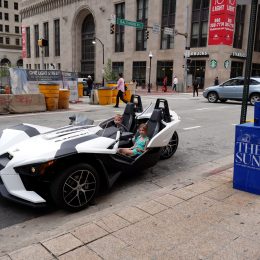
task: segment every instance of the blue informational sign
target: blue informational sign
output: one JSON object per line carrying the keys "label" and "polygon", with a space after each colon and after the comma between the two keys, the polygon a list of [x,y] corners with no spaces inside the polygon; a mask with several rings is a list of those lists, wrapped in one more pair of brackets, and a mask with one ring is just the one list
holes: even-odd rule
{"label": "blue informational sign", "polygon": [[257,194],[260,194],[260,127],[255,125],[254,123],[246,123],[236,126],[235,142],[234,165],[234,170],[233,187],[241,190]]}

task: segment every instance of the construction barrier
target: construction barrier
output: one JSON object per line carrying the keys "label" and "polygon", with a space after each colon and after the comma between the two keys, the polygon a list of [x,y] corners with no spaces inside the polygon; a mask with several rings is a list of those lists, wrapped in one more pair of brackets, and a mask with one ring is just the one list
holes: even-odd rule
{"label": "construction barrier", "polygon": [[83,97],[83,88],[84,86],[82,82],[78,82],[78,97]]}
{"label": "construction barrier", "polygon": [[58,84],[39,84],[39,89],[40,93],[44,94],[45,98],[45,99],[47,110],[52,111],[57,110],[58,108],[59,93],[59,89],[60,85]]}
{"label": "construction barrier", "polygon": [[4,114],[9,113],[9,108],[10,100],[12,95],[6,94],[1,94],[0,97],[0,114]]}
{"label": "construction barrier", "polygon": [[112,103],[112,90],[108,89],[98,89],[98,93],[99,103],[101,105],[107,105]]}
{"label": "construction barrier", "polygon": [[[46,111],[46,109],[45,98],[43,94],[20,94],[16,95],[7,95],[10,96],[10,101],[9,105],[8,110],[11,113],[22,113],[37,112],[41,112]],[[1,98],[2,94],[0,97]]]}
{"label": "construction barrier", "polygon": [[59,92],[58,107],[60,109],[68,109],[69,107],[69,106],[70,90],[64,89],[60,89]]}

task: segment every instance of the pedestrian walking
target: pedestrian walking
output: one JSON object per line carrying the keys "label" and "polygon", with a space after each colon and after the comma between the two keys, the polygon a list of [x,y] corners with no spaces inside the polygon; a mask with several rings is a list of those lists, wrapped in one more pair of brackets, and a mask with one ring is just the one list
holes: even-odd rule
{"label": "pedestrian walking", "polygon": [[128,103],[127,102],[124,98],[125,88],[125,82],[123,77],[123,73],[119,73],[119,79],[117,83],[117,89],[118,91],[116,99],[116,105],[113,107],[118,108],[119,106],[119,99],[121,99],[124,103]]}
{"label": "pedestrian walking", "polygon": [[163,79],[163,86],[162,90],[163,92],[167,92],[167,83],[168,79],[166,75],[165,75]]}
{"label": "pedestrian walking", "polygon": [[197,79],[196,78],[193,82],[193,97],[195,97],[195,91],[197,94],[198,97],[198,92],[199,84]]}
{"label": "pedestrian walking", "polygon": [[172,90],[175,91],[177,91],[178,78],[175,76],[174,75],[173,82],[173,86]]}
{"label": "pedestrian walking", "polygon": [[89,75],[87,79],[87,87],[88,85],[87,90],[87,96],[88,94],[90,98],[91,96],[91,92],[93,88],[93,81],[91,76]]}
{"label": "pedestrian walking", "polygon": [[219,81],[218,76],[216,76],[214,82],[215,87],[217,85],[219,85]]}

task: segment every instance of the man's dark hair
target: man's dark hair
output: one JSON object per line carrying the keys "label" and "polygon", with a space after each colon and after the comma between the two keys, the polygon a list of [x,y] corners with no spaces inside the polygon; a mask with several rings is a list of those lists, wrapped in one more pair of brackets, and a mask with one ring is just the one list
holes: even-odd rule
{"label": "man's dark hair", "polygon": [[123,77],[123,73],[119,73],[119,77]]}

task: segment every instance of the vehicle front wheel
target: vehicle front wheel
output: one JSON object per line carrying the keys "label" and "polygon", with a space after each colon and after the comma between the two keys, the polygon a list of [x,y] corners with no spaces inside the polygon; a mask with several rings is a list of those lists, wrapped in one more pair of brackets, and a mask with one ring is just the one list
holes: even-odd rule
{"label": "vehicle front wheel", "polygon": [[218,96],[216,92],[211,92],[207,95],[209,96],[207,97],[209,102],[212,103],[216,103],[218,100]]}
{"label": "vehicle front wheel", "polygon": [[260,101],[260,94],[256,93],[253,93],[250,97],[250,104],[254,106],[256,101]]}
{"label": "vehicle front wheel", "polygon": [[88,164],[82,163],[71,167],[60,172],[58,177],[55,179],[51,185],[51,194],[54,201],[58,206],[67,210],[72,211],[78,211],[83,209],[87,207],[89,203],[94,199],[98,192],[100,184],[100,179],[98,174],[96,170],[92,166]]}
{"label": "vehicle front wheel", "polygon": [[179,138],[177,132],[175,131],[172,137],[167,146],[163,147],[162,148],[160,154],[160,159],[168,159],[173,156],[173,155],[176,151],[178,146],[179,140]]}
{"label": "vehicle front wheel", "polygon": [[228,99],[222,98],[220,100],[221,103],[225,103],[227,100]]}

